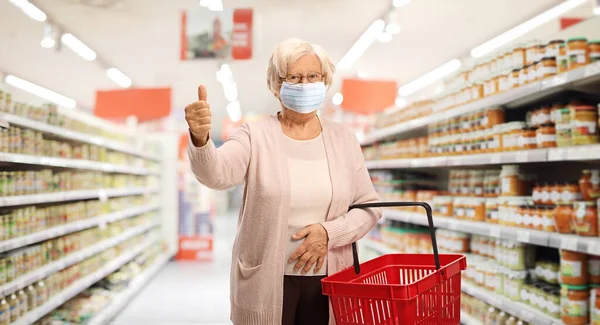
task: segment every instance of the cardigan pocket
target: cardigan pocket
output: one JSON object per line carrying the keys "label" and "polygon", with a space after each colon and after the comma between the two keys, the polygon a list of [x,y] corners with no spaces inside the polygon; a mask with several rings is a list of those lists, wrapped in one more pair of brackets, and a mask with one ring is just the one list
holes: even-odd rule
{"label": "cardigan pocket", "polygon": [[234,302],[239,307],[246,310],[256,312],[264,310],[272,299],[272,291],[270,277],[262,272],[262,263],[258,265],[248,267],[242,262],[240,258],[237,258],[237,262],[231,288]]}

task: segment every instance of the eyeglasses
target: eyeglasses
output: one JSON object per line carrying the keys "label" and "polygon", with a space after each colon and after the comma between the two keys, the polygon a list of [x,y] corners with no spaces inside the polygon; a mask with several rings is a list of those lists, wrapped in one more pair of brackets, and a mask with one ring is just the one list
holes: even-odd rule
{"label": "eyeglasses", "polygon": [[320,73],[309,73],[308,75],[304,76],[303,76],[299,74],[291,74],[286,76],[285,81],[292,84],[296,84],[301,83],[304,78],[306,78],[309,83],[315,83],[323,81],[323,75]]}

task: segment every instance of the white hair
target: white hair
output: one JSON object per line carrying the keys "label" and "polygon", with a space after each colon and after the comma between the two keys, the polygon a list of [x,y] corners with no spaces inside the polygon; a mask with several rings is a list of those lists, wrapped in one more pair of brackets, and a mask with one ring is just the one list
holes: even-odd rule
{"label": "white hair", "polygon": [[287,76],[289,67],[299,59],[304,56],[314,54],[320,62],[323,76],[323,81],[328,88],[331,85],[335,68],[327,52],[321,46],[307,42],[297,38],[291,38],[278,44],[270,58],[267,71],[267,85],[273,94],[277,97],[283,81]]}

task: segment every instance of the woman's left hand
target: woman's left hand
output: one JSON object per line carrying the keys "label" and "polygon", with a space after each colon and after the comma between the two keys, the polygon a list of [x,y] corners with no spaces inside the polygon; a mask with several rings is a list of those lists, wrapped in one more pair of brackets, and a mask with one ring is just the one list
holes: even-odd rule
{"label": "woman's left hand", "polygon": [[302,229],[293,236],[292,237],[293,240],[298,240],[305,238],[304,243],[298,247],[296,251],[292,254],[288,260],[288,263],[296,262],[294,269],[296,272],[302,268],[302,274],[305,274],[309,272],[312,266],[316,264],[314,272],[318,272],[323,265],[327,253],[328,243],[328,234],[324,227],[320,224],[313,224]]}

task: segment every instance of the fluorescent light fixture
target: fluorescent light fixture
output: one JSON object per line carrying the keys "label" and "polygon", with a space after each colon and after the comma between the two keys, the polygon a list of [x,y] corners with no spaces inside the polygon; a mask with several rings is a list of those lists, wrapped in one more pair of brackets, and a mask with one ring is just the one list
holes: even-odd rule
{"label": "fluorescent light fixture", "polygon": [[74,36],[69,33],[64,33],[61,38],[62,43],[68,47],[74,52],[86,60],[90,61],[94,61],[97,56],[95,52]]}
{"label": "fluorescent light fixture", "polygon": [[332,98],[332,103],[335,105],[340,105],[343,101],[343,94],[339,92],[338,92],[334,94]]}
{"label": "fluorescent light fixture", "polygon": [[238,97],[237,83],[233,82],[231,83],[223,84],[224,93],[226,98],[228,102],[232,102],[237,101]]}
{"label": "fluorescent light fixture", "polygon": [[454,59],[433,70],[410,82],[404,85],[399,88],[399,92],[400,96],[405,97],[410,95],[416,92],[438,80],[443,78],[459,69],[461,65],[461,61],[457,59]]}
{"label": "fluorescent light fixture", "polygon": [[402,97],[397,97],[395,101],[395,105],[400,108],[403,108],[407,106],[407,102],[406,98]]}
{"label": "fluorescent light fixture", "polygon": [[132,84],[132,83],[131,79],[118,69],[113,67],[114,68],[109,68],[106,72],[107,76],[113,81],[123,88],[129,88]]}
{"label": "fluorescent light fixture", "polygon": [[40,43],[41,47],[46,48],[52,48],[55,46],[55,42],[54,39],[48,37],[44,37]]}
{"label": "fluorescent light fixture", "polygon": [[377,39],[378,39],[379,42],[384,43],[388,43],[392,41],[392,34],[388,32],[383,32],[379,34]]}
{"label": "fluorescent light fixture", "polygon": [[393,0],[393,6],[397,8],[399,8],[408,5],[411,1],[412,0]]}
{"label": "fluorescent light fixture", "polygon": [[474,48],[470,52],[472,57],[479,58],[526,34],[527,33],[549,21],[556,18],[582,4],[588,2],[588,0],[566,0],[560,4],[544,12],[521,24],[501,34]]}
{"label": "fluorescent light fixture", "polygon": [[363,79],[368,77],[368,74],[366,72],[362,71],[357,71],[357,77]]}
{"label": "fluorescent light fixture", "polygon": [[593,12],[594,15],[599,16],[600,16],[600,0],[595,0]]}
{"label": "fluorescent light fixture", "polygon": [[27,0],[9,0],[12,4],[19,8],[28,16],[32,19],[38,21],[42,22],[46,21],[47,17],[45,13]]}
{"label": "fluorescent light fixture", "polygon": [[230,68],[227,64],[222,64],[220,68],[216,73],[216,77],[219,82],[222,83],[229,83],[233,81],[232,72]]}
{"label": "fluorescent light fixture", "polygon": [[221,0],[200,0],[199,2],[200,6],[206,7],[207,8],[212,11],[222,11],[223,9],[223,5]]}
{"label": "fluorescent light fixture", "polygon": [[392,34],[396,34],[400,33],[401,29],[400,25],[398,23],[394,22],[390,23],[388,23],[385,28],[385,32]]}
{"label": "fluorescent light fixture", "polygon": [[76,103],[75,100],[47,89],[25,80],[17,77],[13,75],[7,75],[4,81],[8,84],[54,103],[58,105],[63,107],[72,109],[76,107]]}
{"label": "fluorescent light fixture", "polygon": [[229,117],[231,121],[236,122],[240,121],[242,116],[239,101],[233,101],[235,102],[230,102],[226,107],[227,112]]}
{"label": "fluorescent light fixture", "polygon": [[339,69],[349,69],[364,53],[369,47],[377,38],[381,34],[385,27],[385,22],[380,19],[375,20],[352,46],[336,66]]}

